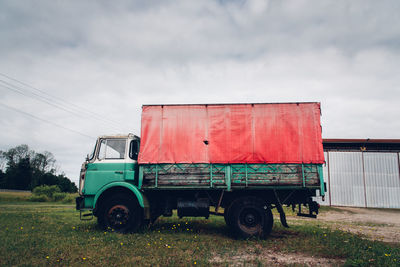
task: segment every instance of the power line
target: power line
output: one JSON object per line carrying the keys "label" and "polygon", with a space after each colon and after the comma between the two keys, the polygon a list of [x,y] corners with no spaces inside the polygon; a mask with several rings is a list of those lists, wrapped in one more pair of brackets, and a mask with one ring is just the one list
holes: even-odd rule
{"label": "power line", "polygon": [[[82,118],[82,114],[75,110],[71,110],[65,107],[65,104],[61,103],[61,105],[56,103],[58,102],[53,100],[53,99],[42,96],[30,91],[25,90],[22,88],[12,84],[0,79],[0,86],[7,89],[19,94],[36,99],[37,100],[43,102],[56,108],[65,111],[74,115],[80,118]],[[106,125],[111,129],[117,129],[113,126],[112,126],[107,122],[98,118],[94,118]]]}
{"label": "power line", "polygon": [[[71,113],[75,115],[79,115],[79,114],[64,108],[53,103],[48,100],[44,99],[37,95],[32,93],[32,95],[29,95],[24,92],[25,91],[17,90],[21,88],[19,88],[14,85],[8,83],[0,79],[0,82],[2,82],[10,86],[8,86],[1,84],[0,85],[1,86],[12,91],[27,97],[31,97],[36,99],[42,102],[44,102],[52,106],[65,111]],[[14,88],[10,87],[11,86],[15,87]]]}
{"label": "power line", "polygon": [[[63,110],[67,112],[72,113],[77,116],[82,117],[82,112],[88,116],[93,118],[101,122],[119,130],[120,132],[120,125],[114,121],[108,119],[96,113],[72,103],[55,96],[51,95],[44,91],[39,89],[19,80],[2,73],[0,75],[31,89],[32,89],[40,93],[40,95],[31,91],[20,87],[16,85],[0,79],[0,82],[5,84],[9,86],[2,86],[6,88],[15,92],[17,92],[26,96],[31,97]],[[27,95],[21,92],[21,91],[30,93],[30,95]],[[14,89],[10,88],[11,85]],[[74,110],[71,110],[71,106]]]}
{"label": "power line", "polygon": [[26,116],[34,118],[41,121],[69,131],[80,135],[91,139],[92,141],[95,137],[90,136],[75,130],[69,128],[58,124],[45,119],[40,118],[36,116],[23,111],[7,105],[3,103],[0,102],[0,106],[1,105],[6,108],[22,114]]}
{"label": "power line", "polygon": [[[53,98],[61,102],[64,102],[70,106],[72,106],[83,111],[93,115],[103,120],[107,120],[110,123],[115,123],[115,122],[104,117],[92,111],[82,107],[70,102],[55,96],[51,95],[46,92],[35,87],[31,85],[21,81],[15,78],[9,76],[3,73],[0,73],[0,75],[18,83],[37,91],[45,95],[51,96]],[[117,126],[119,125],[117,124],[116,124]]]}

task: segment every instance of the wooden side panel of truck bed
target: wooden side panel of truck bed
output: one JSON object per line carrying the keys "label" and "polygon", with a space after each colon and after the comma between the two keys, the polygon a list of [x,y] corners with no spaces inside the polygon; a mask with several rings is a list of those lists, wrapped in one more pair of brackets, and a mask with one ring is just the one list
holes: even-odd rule
{"label": "wooden side panel of truck bed", "polygon": [[143,188],[159,188],[180,187],[183,189],[188,187],[195,188],[222,188],[263,187],[320,187],[322,176],[322,167],[318,164],[146,164],[140,166],[140,178]]}

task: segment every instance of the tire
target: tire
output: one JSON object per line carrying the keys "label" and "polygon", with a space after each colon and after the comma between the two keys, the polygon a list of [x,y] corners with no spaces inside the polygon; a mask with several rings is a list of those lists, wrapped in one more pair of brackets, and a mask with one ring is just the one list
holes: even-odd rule
{"label": "tire", "polygon": [[273,216],[271,211],[269,207],[260,199],[253,197],[245,197],[235,201],[230,208],[228,221],[231,223],[231,227],[235,232],[239,238],[246,238],[255,237],[266,238],[270,233],[272,229],[273,223]]}
{"label": "tire", "polygon": [[113,229],[114,231],[122,233],[135,232],[140,228],[143,222],[143,212],[141,208],[133,198],[127,195],[122,194],[111,197],[105,200],[99,209],[98,222],[101,228],[106,229]]}

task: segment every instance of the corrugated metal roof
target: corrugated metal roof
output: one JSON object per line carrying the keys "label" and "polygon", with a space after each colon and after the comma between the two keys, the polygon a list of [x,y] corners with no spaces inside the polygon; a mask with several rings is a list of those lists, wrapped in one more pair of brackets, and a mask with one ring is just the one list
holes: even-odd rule
{"label": "corrugated metal roof", "polygon": [[325,151],[333,151],[331,150],[340,151],[374,151],[378,152],[381,151],[400,152],[400,139],[323,139],[323,146]]}

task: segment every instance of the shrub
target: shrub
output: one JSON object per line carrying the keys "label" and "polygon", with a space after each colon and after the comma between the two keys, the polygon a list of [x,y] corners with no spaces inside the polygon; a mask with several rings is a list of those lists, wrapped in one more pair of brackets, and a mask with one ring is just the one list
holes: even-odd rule
{"label": "shrub", "polygon": [[75,198],[77,194],[70,194],[63,192],[61,192],[60,188],[56,185],[40,185],[42,186],[35,187],[33,190],[33,194],[31,198],[30,197],[30,201],[38,202],[53,201],[59,201],[63,203],[73,203],[75,202]]}
{"label": "shrub", "polygon": [[66,193],[59,193],[57,192],[53,194],[53,200],[56,201],[60,201],[64,199],[67,195]]}
{"label": "shrub", "polygon": [[47,196],[43,195],[32,195],[29,199],[30,201],[35,202],[45,202],[49,201],[49,198]]}
{"label": "shrub", "polygon": [[76,198],[75,194],[68,194],[62,201],[62,203],[68,204],[73,203],[75,203],[75,198]]}
{"label": "shrub", "polygon": [[56,185],[50,185],[52,186],[46,185],[40,185],[42,186],[35,187],[33,190],[33,195],[34,195],[38,196],[43,195],[50,199],[52,199],[54,194],[57,193],[61,193],[61,192],[60,188]]}

